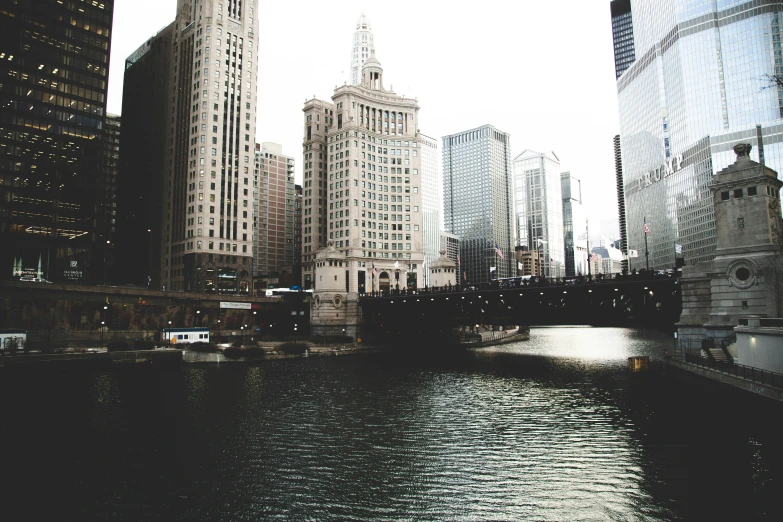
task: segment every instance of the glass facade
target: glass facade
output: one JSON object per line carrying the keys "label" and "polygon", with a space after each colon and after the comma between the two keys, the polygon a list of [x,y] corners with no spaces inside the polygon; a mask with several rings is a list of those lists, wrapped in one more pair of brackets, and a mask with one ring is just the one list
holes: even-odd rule
{"label": "glass facade", "polygon": [[561,177],[561,185],[563,212],[564,247],[565,265],[565,275],[569,277],[587,274],[587,222],[581,199],[581,181],[571,176],[570,172],[562,172]]}
{"label": "glass facade", "polygon": [[[436,140],[425,135],[421,135],[420,149],[421,155],[422,210],[422,224],[423,248],[425,263],[428,268],[440,255],[442,224],[442,210],[443,206],[442,193],[442,175],[438,165],[438,145]],[[429,285],[430,272],[427,268],[424,272],[426,285]]]}
{"label": "glass facade", "polygon": [[559,159],[553,154],[547,154],[526,150],[514,159],[514,186],[517,245],[538,251],[541,262],[542,275],[555,278],[564,277],[566,273],[564,248],[563,207]]}
{"label": "glass facade", "polygon": [[[510,156],[510,135],[487,125],[475,129],[443,137],[443,172],[444,214],[446,231],[460,237],[460,251],[461,281],[469,284],[487,282],[493,279],[515,276],[512,244],[514,239],[513,222],[513,185]],[[496,246],[502,251],[503,259],[495,252]],[[496,271],[490,272],[490,267],[496,267]]]}
{"label": "glass facade", "polygon": [[633,33],[633,26],[631,8],[631,0],[613,0],[610,5],[613,37],[616,79],[635,61],[635,55]]}
{"label": "glass facade", "polygon": [[103,138],[113,11],[113,0],[89,3],[48,0],[3,1],[0,10],[0,193],[0,269],[5,276],[24,275],[56,280],[104,281],[107,233],[104,205],[112,190],[103,181]]}
{"label": "glass facade", "polygon": [[640,0],[632,2],[634,39],[637,59],[617,80],[621,135],[622,172],[626,205],[628,248],[639,252],[639,257],[630,259],[630,268],[644,268],[647,263],[644,240],[644,220],[648,222],[649,267],[657,269],[672,267],[675,263],[675,243],[682,244],[687,265],[714,258],[715,242],[714,210],[709,186],[715,173],[734,161],[733,146],[738,143],[752,143],[752,159],[759,160],[756,125],[761,125],[766,165],[780,172],[783,167],[783,92],[764,79],[769,75],[783,73],[783,58],[781,51],[783,3],[770,1],[702,0]]}

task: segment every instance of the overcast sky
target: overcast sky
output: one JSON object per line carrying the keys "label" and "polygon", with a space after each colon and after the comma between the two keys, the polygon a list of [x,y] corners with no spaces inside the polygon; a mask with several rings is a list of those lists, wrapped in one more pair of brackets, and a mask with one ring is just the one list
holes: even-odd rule
{"label": "overcast sky", "polygon": [[[301,146],[303,134],[303,102],[314,95],[329,101],[335,87],[347,81],[356,19],[365,11],[374,31],[376,55],[383,67],[385,87],[392,86],[398,94],[417,98],[420,106],[420,126],[422,133],[437,138],[489,123],[511,135],[512,158],[524,150],[555,151],[563,168],[582,181],[583,199],[593,236],[603,220],[617,217],[612,138],[619,132],[609,5],[609,0],[568,0],[562,1],[502,0],[488,3],[441,0],[397,0],[389,2],[346,0],[262,0],[259,4],[260,36],[258,96],[259,102],[257,140],[281,143],[285,154],[296,158],[296,180],[301,183]],[[147,39],[174,19],[177,0],[115,0],[108,107],[110,113],[121,114],[123,60]]]}

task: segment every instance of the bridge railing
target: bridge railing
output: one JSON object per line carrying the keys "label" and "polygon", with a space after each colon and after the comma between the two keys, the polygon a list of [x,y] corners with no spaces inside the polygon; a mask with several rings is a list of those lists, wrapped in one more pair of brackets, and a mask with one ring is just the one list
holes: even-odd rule
{"label": "bridge railing", "polygon": [[783,389],[783,374],[749,366],[738,364],[729,364],[717,362],[692,352],[685,352],[685,362],[734,376],[765,385]]}
{"label": "bridge railing", "polygon": [[452,293],[505,289],[574,286],[579,286],[660,280],[667,280],[678,279],[680,271],[665,272],[661,273],[653,271],[642,271],[637,273],[625,274],[599,274],[595,276],[582,276],[562,278],[549,278],[539,277],[525,281],[518,278],[512,278],[484,283],[470,284],[460,284],[437,287],[426,287],[414,289],[402,288],[360,293],[361,298],[387,297]]}

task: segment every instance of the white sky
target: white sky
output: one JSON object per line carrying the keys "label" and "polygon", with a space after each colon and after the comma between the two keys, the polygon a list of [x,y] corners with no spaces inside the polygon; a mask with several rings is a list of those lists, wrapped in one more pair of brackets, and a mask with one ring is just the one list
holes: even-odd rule
{"label": "white sky", "polygon": [[[398,94],[417,98],[420,106],[420,130],[434,139],[489,123],[511,135],[512,158],[524,150],[555,151],[563,168],[582,181],[583,202],[590,222],[591,236],[598,231],[600,221],[617,217],[612,137],[619,132],[609,0],[500,0],[488,4],[442,0],[397,0],[390,2],[347,0],[260,0],[259,5],[260,33],[257,142],[270,141],[282,144],[284,154],[296,157],[296,181],[301,184],[301,146],[303,134],[303,102],[313,96],[330,101],[334,88],[348,80],[353,31],[360,13],[365,11],[373,28],[377,58],[383,64],[385,88],[392,86]],[[143,42],[174,19],[177,0],[116,0],[108,102],[109,113],[121,114],[123,61]]]}

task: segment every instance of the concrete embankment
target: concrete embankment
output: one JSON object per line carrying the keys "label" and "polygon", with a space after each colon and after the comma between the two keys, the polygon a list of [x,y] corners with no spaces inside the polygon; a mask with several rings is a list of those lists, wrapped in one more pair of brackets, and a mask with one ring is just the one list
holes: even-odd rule
{"label": "concrete embankment", "polygon": [[783,401],[783,389],[772,387],[713,369],[686,362],[676,359],[670,359],[667,363],[671,366],[714,381],[750,392],[779,401]]}
{"label": "concrete embankment", "polygon": [[8,368],[17,367],[26,367],[38,365],[56,366],[61,365],[84,364],[110,365],[117,364],[147,364],[158,367],[177,367],[183,359],[181,350],[162,349],[160,350],[112,352],[65,353],[53,354],[32,354],[0,357],[0,365]]}
{"label": "concrete embankment", "polygon": [[[221,350],[214,352],[199,352],[186,349],[158,349],[146,351],[90,352],[75,352],[52,354],[34,354],[0,357],[0,367],[28,367],[38,365],[48,366],[82,364],[110,365],[115,364],[149,364],[162,367],[175,367],[181,364],[219,364],[245,362],[256,362],[268,360],[297,359],[307,357],[338,356],[390,352],[395,350],[395,346],[381,346],[352,343],[329,345],[321,345],[306,343],[308,350],[304,353],[288,353],[280,348],[282,343],[263,343],[250,356],[241,356],[241,350],[228,356]],[[440,347],[448,349],[458,349],[478,348],[529,340],[529,330],[520,332],[496,332],[492,335],[483,335],[481,340],[468,341],[455,345]]]}
{"label": "concrete embankment", "polygon": [[261,346],[261,352],[250,356],[237,355],[227,356],[221,351],[204,353],[187,350],[183,351],[182,363],[191,364],[216,364],[246,362],[256,362],[268,360],[295,359],[310,357],[350,355],[368,353],[377,353],[389,351],[388,347],[383,347],[351,344],[327,346],[308,345],[307,353],[287,353],[279,349],[279,345],[270,344]]}

